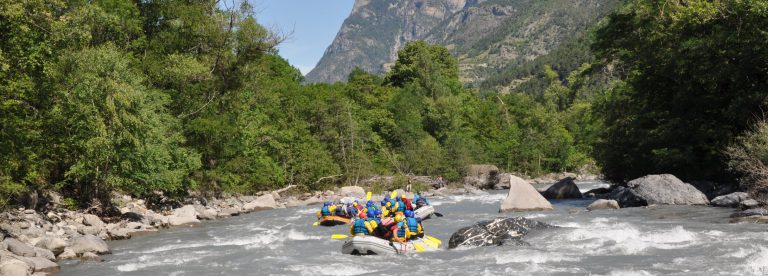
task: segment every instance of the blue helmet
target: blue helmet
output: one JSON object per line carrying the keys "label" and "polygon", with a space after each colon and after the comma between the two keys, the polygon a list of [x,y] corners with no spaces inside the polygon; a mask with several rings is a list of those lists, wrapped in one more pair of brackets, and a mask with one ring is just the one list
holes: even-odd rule
{"label": "blue helmet", "polygon": [[390,198],[389,195],[385,195],[384,198],[384,200],[389,201]]}
{"label": "blue helmet", "polygon": [[347,203],[346,206],[348,207],[352,207],[352,203]]}
{"label": "blue helmet", "polygon": [[385,199],[381,201],[381,206],[387,205],[385,204],[389,201]]}
{"label": "blue helmet", "polygon": [[375,215],[378,216],[382,215],[382,211],[380,210],[375,210]]}
{"label": "blue helmet", "polygon": [[326,207],[331,205],[331,202],[324,202],[323,206]]}
{"label": "blue helmet", "polygon": [[375,203],[371,200],[368,200],[366,204],[366,206],[373,206],[374,204]]}
{"label": "blue helmet", "polygon": [[367,212],[367,216],[370,218],[372,218],[376,216],[375,211],[371,209],[372,210],[368,210]]}
{"label": "blue helmet", "polygon": [[414,212],[410,210],[405,210],[404,213],[407,218],[413,218],[414,216]]}

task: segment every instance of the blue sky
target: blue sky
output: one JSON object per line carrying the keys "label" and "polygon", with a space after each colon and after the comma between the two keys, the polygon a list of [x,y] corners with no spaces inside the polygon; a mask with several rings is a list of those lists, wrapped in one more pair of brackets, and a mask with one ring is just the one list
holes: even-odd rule
{"label": "blue sky", "polygon": [[285,58],[293,65],[298,68],[305,74],[314,67],[322,56],[326,48],[330,45],[343,22],[349,14],[354,4],[354,0],[250,0],[257,12],[257,21],[268,28],[279,30],[285,33],[292,33],[291,37],[279,47],[280,55]]}

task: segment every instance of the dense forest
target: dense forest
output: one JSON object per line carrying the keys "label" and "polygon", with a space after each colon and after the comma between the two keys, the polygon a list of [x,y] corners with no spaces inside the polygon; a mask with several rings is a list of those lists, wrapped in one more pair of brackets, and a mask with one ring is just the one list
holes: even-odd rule
{"label": "dense forest", "polygon": [[[285,38],[258,24],[252,6],[229,7],[212,0],[189,1],[103,0],[32,0],[0,2],[0,206],[12,202],[29,191],[56,190],[73,202],[85,206],[96,200],[108,202],[114,190],[145,198],[159,191],[172,196],[186,196],[191,190],[206,195],[250,193],[295,184],[307,190],[323,189],[335,185],[357,183],[366,177],[385,174],[441,175],[457,181],[468,163],[493,163],[503,170],[533,176],[547,173],[602,168],[607,178],[618,183],[648,173],[670,172],[683,178],[731,181],[746,175],[744,162],[767,159],[768,151],[739,150],[741,145],[766,140],[762,131],[748,131],[761,117],[768,89],[768,5],[759,1],[629,1],[625,8],[611,16],[570,52],[561,49],[533,66],[514,71],[535,73],[529,82],[508,93],[464,86],[459,80],[457,62],[443,46],[413,41],[399,51],[396,65],[383,77],[356,70],[343,83],[303,85],[301,73],[281,58],[275,47]],[[565,67],[557,56],[569,57]],[[760,178],[744,177],[750,184]]]}

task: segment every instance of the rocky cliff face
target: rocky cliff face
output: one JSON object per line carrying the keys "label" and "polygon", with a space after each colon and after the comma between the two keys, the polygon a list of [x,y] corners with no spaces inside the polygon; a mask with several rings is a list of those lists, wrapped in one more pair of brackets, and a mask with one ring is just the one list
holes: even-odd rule
{"label": "rocky cliff face", "polygon": [[357,0],[350,15],[316,67],[306,76],[307,82],[332,82],[346,79],[347,75],[356,67],[378,74],[384,74],[396,59],[397,51],[408,41],[423,40],[444,45],[450,49],[459,60],[463,82],[479,82],[505,66],[524,63],[551,51],[563,43],[582,34],[599,19],[618,7],[620,0],[402,0],[396,1],[374,0]]}

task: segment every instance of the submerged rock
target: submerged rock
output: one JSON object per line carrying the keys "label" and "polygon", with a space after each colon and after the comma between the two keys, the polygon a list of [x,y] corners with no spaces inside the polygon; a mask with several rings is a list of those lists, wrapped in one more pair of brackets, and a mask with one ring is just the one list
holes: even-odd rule
{"label": "submerged rock", "polygon": [[683,182],[675,176],[667,174],[661,175],[650,175],[630,181],[626,187],[619,187],[613,190],[606,198],[616,200],[623,207],[635,207],[651,205],[705,205],[709,203],[707,197],[700,191],[691,185]]}
{"label": "submerged rock", "polygon": [[461,246],[471,246],[475,247],[479,246],[500,245],[505,243],[512,242],[519,244],[524,244],[521,239],[532,230],[539,230],[553,228],[557,227],[542,222],[531,220],[521,217],[515,218],[497,218],[493,220],[483,221],[471,226],[462,228],[455,232],[451,237],[449,243],[449,248],[455,248]]}
{"label": "submerged rock", "polygon": [[520,211],[531,211],[552,210],[553,208],[549,201],[546,200],[534,187],[524,180],[514,175],[510,175],[509,180],[510,186],[508,194],[505,200],[501,204],[499,212]]}
{"label": "submerged rock", "polygon": [[566,177],[551,186],[545,191],[541,194],[547,199],[577,199],[583,197],[578,187],[574,182],[574,178],[570,177]]}

